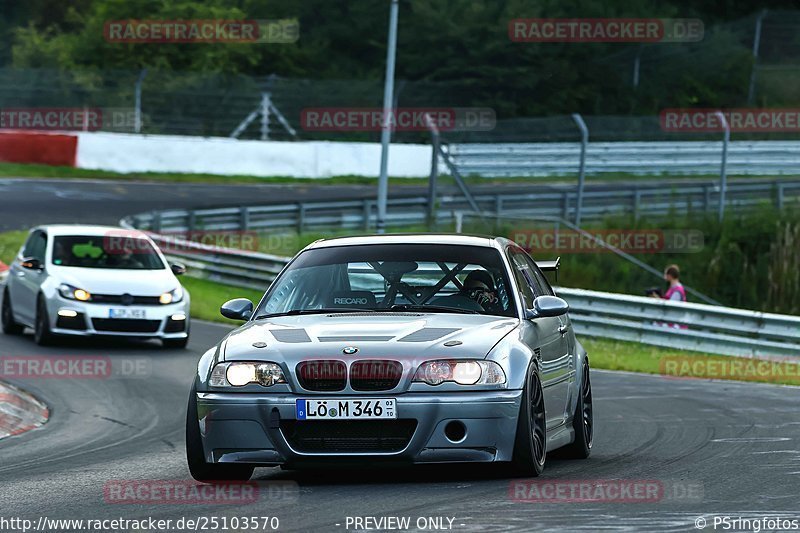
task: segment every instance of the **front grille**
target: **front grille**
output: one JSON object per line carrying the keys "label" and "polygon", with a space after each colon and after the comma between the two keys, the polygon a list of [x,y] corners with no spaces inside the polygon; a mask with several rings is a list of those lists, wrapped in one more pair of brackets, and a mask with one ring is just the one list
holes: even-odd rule
{"label": "front grille", "polygon": [[161,320],[129,319],[93,318],[92,323],[95,330],[100,331],[124,332],[139,333],[153,333],[157,332],[161,324]]}
{"label": "front grille", "polygon": [[127,305],[160,305],[159,296],[145,296],[121,295],[92,294],[90,303],[114,304]]}
{"label": "front grille", "polygon": [[397,420],[350,420],[332,421],[320,420],[310,421],[282,420],[280,424],[281,432],[292,448],[300,452],[345,453],[397,452],[403,450],[408,444],[417,426],[417,421],[413,419],[399,419]]}
{"label": "front grille", "polygon": [[365,360],[352,363],[350,371],[350,385],[353,390],[362,391],[380,391],[393,389],[398,385],[402,376],[403,369],[402,364],[396,361],[374,360]]}
{"label": "front grille", "polygon": [[296,368],[296,373],[300,386],[305,389],[311,391],[319,391],[323,392],[340,391],[345,388],[347,376],[347,372],[345,363],[341,361],[329,360],[313,360],[299,363]]}

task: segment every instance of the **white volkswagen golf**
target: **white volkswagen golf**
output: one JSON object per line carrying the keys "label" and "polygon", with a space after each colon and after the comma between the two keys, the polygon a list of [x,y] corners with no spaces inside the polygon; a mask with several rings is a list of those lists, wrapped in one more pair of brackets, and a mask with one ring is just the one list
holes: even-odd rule
{"label": "white volkswagen golf", "polygon": [[52,225],[33,228],[10,268],[2,299],[2,328],[5,334],[21,334],[25,326],[33,328],[35,341],[42,345],[50,343],[59,335],[91,336],[96,335],[148,338],[159,338],[166,348],[184,348],[188,342],[190,297],[175,276],[185,273],[185,266],[178,264],[169,264],[154,242],[145,233],[100,226]]}

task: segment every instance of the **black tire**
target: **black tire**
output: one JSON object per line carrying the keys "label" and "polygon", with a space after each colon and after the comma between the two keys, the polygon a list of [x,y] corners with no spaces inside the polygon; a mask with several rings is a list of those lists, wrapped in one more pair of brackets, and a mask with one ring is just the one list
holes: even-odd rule
{"label": "black tire", "polygon": [[188,343],[188,336],[184,338],[173,338],[171,339],[165,338],[161,340],[163,348],[168,349],[185,349]]}
{"label": "black tire", "polygon": [[593,422],[592,395],[588,360],[583,360],[581,388],[573,418],[573,426],[575,437],[573,442],[559,450],[559,456],[568,459],[585,459],[590,456],[593,442]]}
{"label": "black tire", "polygon": [[196,389],[192,387],[187,409],[186,426],[186,454],[189,470],[192,477],[199,482],[209,483],[231,481],[248,481],[252,475],[255,468],[251,465],[229,464],[215,464],[206,462],[203,450],[197,414]]}
{"label": "black tire", "polygon": [[518,420],[513,456],[510,467],[512,476],[519,477],[538,477],[543,471],[546,459],[546,420],[543,390],[540,379],[535,367],[531,365],[525,384]]}
{"label": "black tire", "polygon": [[37,307],[36,320],[34,330],[34,340],[38,345],[43,346],[51,345],[54,342],[55,336],[51,331],[49,324],[49,319],[43,297],[40,295],[37,300]]}
{"label": "black tire", "polygon": [[13,310],[11,305],[9,289],[5,289],[2,300],[2,309],[0,312],[0,317],[2,324],[2,330],[4,334],[11,335],[19,335],[24,331],[24,326],[15,322],[13,315]]}

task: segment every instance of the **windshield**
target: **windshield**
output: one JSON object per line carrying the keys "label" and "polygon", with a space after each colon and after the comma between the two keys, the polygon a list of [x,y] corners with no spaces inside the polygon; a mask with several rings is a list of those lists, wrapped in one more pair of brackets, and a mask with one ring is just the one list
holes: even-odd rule
{"label": "windshield", "polygon": [[160,257],[150,242],[144,239],[127,238],[124,245],[113,246],[117,241],[98,236],[59,236],[54,238],[52,257],[52,264],[57,266],[114,269],[143,270],[156,270],[166,268]]}
{"label": "windshield", "polygon": [[320,311],[365,311],[417,310],[435,312],[468,313],[516,317],[514,301],[500,253],[492,248],[472,246],[432,245],[368,245],[312,249],[302,253],[273,284],[256,314],[257,318],[274,315]]}

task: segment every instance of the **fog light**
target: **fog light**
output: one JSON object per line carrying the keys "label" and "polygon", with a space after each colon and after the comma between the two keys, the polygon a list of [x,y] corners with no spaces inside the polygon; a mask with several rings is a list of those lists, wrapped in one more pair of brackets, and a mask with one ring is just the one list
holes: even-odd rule
{"label": "fog light", "polygon": [[77,316],[78,313],[76,311],[68,309],[61,309],[57,311],[58,316],[65,317],[73,318]]}
{"label": "fog light", "polygon": [[183,313],[175,313],[177,314],[173,314],[170,318],[174,321],[179,321],[184,320],[186,319],[186,315]]}

